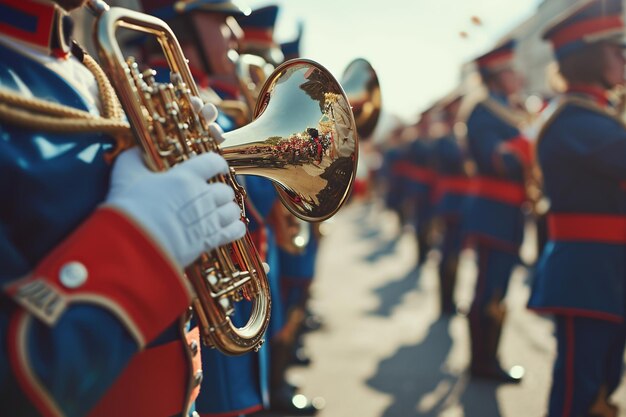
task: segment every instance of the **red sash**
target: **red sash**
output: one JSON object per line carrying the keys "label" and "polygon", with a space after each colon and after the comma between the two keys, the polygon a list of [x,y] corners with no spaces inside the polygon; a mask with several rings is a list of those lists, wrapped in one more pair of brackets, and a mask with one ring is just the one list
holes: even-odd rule
{"label": "red sash", "polygon": [[478,176],[472,179],[471,182],[469,194],[480,197],[512,205],[522,205],[526,199],[526,194],[524,186],[520,183],[516,183],[511,181]]}
{"label": "red sash", "polygon": [[619,215],[593,214],[550,214],[548,217],[548,231],[550,239],[560,241],[570,241],[593,242],[615,244],[626,244],[626,217]]}
{"label": "red sash", "polygon": [[393,170],[394,174],[396,174],[415,182],[419,182],[427,184],[433,183],[436,177],[436,172],[430,168],[426,168],[415,165],[408,162],[399,162],[394,166]]}
{"label": "red sash", "polygon": [[463,176],[449,176],[447,177],[440,177],[436,180],[435,191],[433,197],[433,202],[438,202],[446,194],[468,195],[470,191],[472,182],[470,178]]}

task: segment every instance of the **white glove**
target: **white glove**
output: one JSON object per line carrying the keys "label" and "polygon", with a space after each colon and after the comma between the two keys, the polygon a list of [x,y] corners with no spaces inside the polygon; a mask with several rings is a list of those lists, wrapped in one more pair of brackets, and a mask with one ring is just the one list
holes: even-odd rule
{"label": "white glove", "polygon": [[133,148],[122,153],[116,160],[112,172],[110,189],[105,203],[122,211],[144,228],[163,249],[182,267],[188,266],[201,254],[245,236],[246,228],[240,217],[240,208],[234,201],[234,191],[228,185],[221,183],[208,184],[207,180],[220,173],[228,173],[227,162],[220,156],[214,153],[208,153],[197,156],[176,166],[168,171],[160,173],[151,172],[145,165],[137,148]]}

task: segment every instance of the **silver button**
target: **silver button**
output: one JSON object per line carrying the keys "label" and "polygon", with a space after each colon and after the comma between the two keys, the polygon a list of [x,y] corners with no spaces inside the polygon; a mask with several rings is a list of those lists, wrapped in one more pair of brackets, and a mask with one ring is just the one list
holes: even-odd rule
{"label": "silver button", "polygon": [[61,284],[70,289],[77,288],[83,285],[86,281],[88,277],[88,272],[86,268],[82,263],[78,262],[71,262],[64,265],[61,269],[59,275],[60,280]]}
{"label": "silver button", "polygon": [[195,387],[200,385],[203,379],[203,374],[202,370],[197,370],[199,371],[195,372],[193,379],[193,386]]}
{"label": "silver button", "polygon": [[189,346],[190,349],[193,357],[195,357],[197,354],[199,349],[199,345],[197,340],[192,340]]}

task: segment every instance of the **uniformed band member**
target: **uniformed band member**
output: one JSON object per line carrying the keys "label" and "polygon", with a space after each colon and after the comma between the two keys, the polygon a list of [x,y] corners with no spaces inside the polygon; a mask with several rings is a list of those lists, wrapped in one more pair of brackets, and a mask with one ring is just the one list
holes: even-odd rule
{"label": "uniformed band member", "polygon": [[407,216],[414,225],[418,245],[417,260],[419,266],[423,264],[431,247],[430,238],[432,214],[432,197],[433,187],[436,175],[434,168],[433,147],[431,132],[432,119],[435,108],[431,107],[421,113],[420,119],[416,125],[410,127],[403,132],[403,136],[411,135],[410,142],[402,151],[401,161],[395,165],[394,170],[401,178],[402,190],[401,210],[408,210]]}
{"label": "uniformed band member", "polygon": [[562,74],[568,85],[567,92],[547,109],[552,114],[543,127],[537,144],[538,158],[543,174],[545,192],[550,202],[548,217],[549,240],[538,265],[529,307],[537,311],[551,313],[556,316],[557,356],[554,366],[552,388],[548,416],[580,416],[613,417],[619,414],[617,408],[607,401],[622,379],[624,347],[626,338],[626,251],[625,217],[626,143],[626,128],[622,118],[618,118],[607,98],[608,90],[624,82],[625,65],[623,36],[622,1],[593,0],[578,6],[548,28],[544,35],[551,43]]}
{"label": "uniformed band member", "polygon": [[387,208],[395,213],[401,227],[405,224],[405,216],[403,208],[404,196],[404,176],[402,172],[404,149],[405,145],[402,140],[402,133],[405,129],[405,125],[400,125],[389,133],[388,137],[384,142],[384,149],[382,150],[383,158],[379,175],[380,186],[384,195],[384,203]]}
{"label": "uniformed band member", "polygon": [[442,128],[442,136],[436,139],[433,144],[434,165],[437,172],[432,199],[434,214],[443,228],[441,247],[441,260],[439,265],[440,299],[441,314],[450,314],[456,311],[454,296],[459,255],[462,245],[462,217],[463,205],[470,186],[470,179],[466,170],[466,148],[462,145],[454,130],[458,112],[463,98],[460,94],[456,93],[438,105],[441,120],[439,124]]}
{"label": "uniformed band member", "polygon": [[[103,416],[186,415],[197,392],[200,379],[197,330],[184,331],[191,293],[181,271],[203,252],[242,237],[245,231],[231,187],[223,184],[208,184],[206,180],[229,168],[223,158],[211,153],[195,157],[162,174],[148,171],[136,149],[126,150],[111,163],[112,157],[122,149],[123,143],[106,133],[63,133],[60,127],[48,128],[62,114],[75,110],[106,117],[102,124],[119,124],[120,112],[102,97],[111,88],[92,59],[71,43],[71,20],[65,11],[81,5],[81,1],[2,0],[0,18],[0,84],[1,92],[0,191],[4,199],[0,211],[0,329],[3,341],[0,350],[0,414],[10,416]],[[35,107],[34,98],[59,105],[50,119],[29,115],[23,125],[7,103],[15,95],[28,98]],[[218,114],[211,105],[201,110],[211,123]]]}
{"label": "uniformed band member", "polygon": [[521,208],[526,198],[524,184],[526,167],[530,155],[529,143],[521,134],[519,125],[525,115],[512,105],[510,100],[521,88],[520,78],[511,66],[515,41],[508,41],[476,59],[476,63],[489,96],[472,110],[467,122],[467,137],[469,154],[476,166],[476,175],[473,179],[465,210],[465,234],[467,241],[476,249],[478,260],[478,275],[473,302],[469,314],[471,345],[471,375],[506,382],[518,382],[519,378],[502,369],[497,359],[498,346],[505,315],[505,307],[502,301],[505,295],[512,270],[519,261],[519,249],[523,238],[524,220]]}

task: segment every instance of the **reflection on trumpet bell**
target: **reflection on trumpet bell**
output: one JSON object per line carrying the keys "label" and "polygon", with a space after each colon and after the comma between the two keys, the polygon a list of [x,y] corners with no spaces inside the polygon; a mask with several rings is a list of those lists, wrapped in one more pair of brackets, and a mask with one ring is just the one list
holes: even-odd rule
{"label": "reflection on trumpet bell", "polygon": [[293,214],[306,221],[320,221],[328,218],[336,212],[347,198],[356,170],[358,155],[358,138],[352,113],[348,101],[339,84],[326,69],[311,61],[303,60],[292,60],[278,67],[262,88],[255,113],[259,118],[243,128],[225,134],[226,139],[223,155],[238,174],[259,175],[273,180],[283,202]]}

